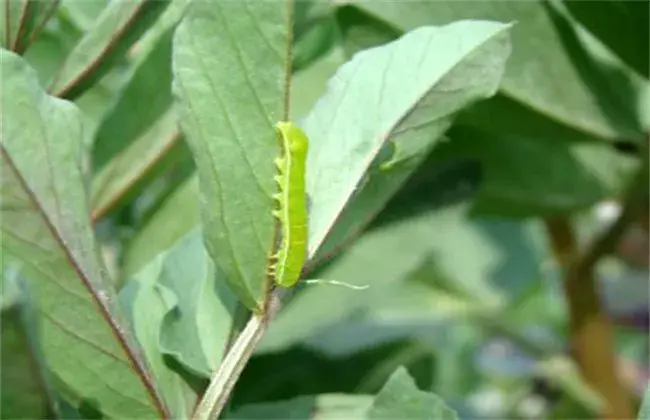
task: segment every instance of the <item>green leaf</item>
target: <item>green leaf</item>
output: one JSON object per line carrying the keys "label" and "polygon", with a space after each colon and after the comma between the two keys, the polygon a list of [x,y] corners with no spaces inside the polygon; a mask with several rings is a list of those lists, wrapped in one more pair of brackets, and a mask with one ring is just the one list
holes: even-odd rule
{"label": "green leaf", "polygon": [[[186,181],[179,187],[172,194],[154,214],[151,219],[137,234],[128,246],[125,255],[125,270],[127,274],[132,274],[158,253],[168,248],[178,239],[200,223],[198,204],[199,196],[198,181],[194,178]],[[326,89],[327,80],[335,73],[337,67],[344,61],[344,57],[338,49],[331,54],[294,76],[291,90],[292,100],[292,108],[298,116],[306,113]]]}
{"label": "green leaf", "polygon": [[[321,246],[320,255],[329,253],[356,232],[381,208],[428,153],[436,142],[449,127],[458,111],[493,94],[496,90],[509,52],[508,31],[511,26],[493,22],[465,21],[441,27],[426,27],[411,32],[393,43],[361,52],[339,70],[329,84],[328,91],[304,121],[303,126],[310,139],[307,172],[307,188],[311,201],[309,232],[309,254],[312,259]],[[375,168],[390,161],[390,169]]]}
{"label": "green leaf", "polygon": [[59,0],[54,0],[45,2],[38,0],[7,0],[0,10],[0,18],[3,23],[0,37],[4,48],[15,52],[19,54],[23,53],[31,43],[35,40],[39,33],[57,9],[59,5]]}
{"label": "green leaf", "polygon": [[52,404],[49,385],[46,381],[46,373],[40,355],[35,354],[39,350],[28,332],[26,321],[24,302],[2,309],[1,335],[0,339],[1,349],[1,379],[4,386],[1,393],[0,412],[3,418],[51,418]]}
{"label": "green leaf", "polygon": [[124,87],[118,100],[114,107],[103,119],[97,131],[93,148],[93,165],[96,172],[102,170],[107,163],[146,132],[166,113],[170,112],[172,100],[171,93],[171,62],[172,40],[174,26],[166,30],[149,50],[140,54],[137,61],[134,65],[133,73]]}
{"label": "green leaf", "polygon": [[[132,274],[158,253],[168,248],[178,239],[200,223],[198,204],[199,196],[198,181],[194,178],[186,181],[173,192],[160,208],[156,210],[152,218],[137,234],[128,246],[125,255],[125,270],[127,274]],[[345,59],[339,49],[334,51],[306,69],[297,73],[292,80],[291,100],[292,108],[297,115],[305,115],[319,97],[326,89],[327,80],[335,73],[336,69]]]}
{"label": "green leaf", "polygon": [[[533,110],[508,93],[508,78],[520,77],[506,72],[506,79],[502,85],[503,94],[477,105],[460,117],[456,123],[464,126],[451,131],[452,142],[438,145],[430,164],[436,166],[460,159],[471,159],[481,164],[484,178],[474,211],[478,214],[492,214],[522,217],[542,215],[546,216],[583,209],[606,197],[618,193],[634,166],[633,159],[618,154],[607,145],[595,143],[590,135]],[[379,45],[390,29],[382,29],[385,23],[359,13],[360,17],[347,23],[343,21],[346,45]],[[531,5],[496,5],[488,7],[468,3],[465,12],[470,13],[478,6],[483,16],[509,16],[513,13],[530,12],[522,18],[530,28],[544,28],[539,23],[531,24],[531,13],[536,13],[543,17],[546,12]],[[429,11],[432,15],[425,18],[437,21],[439,14],[433,13],[445,2],[437,2],[426,7],[419,3],[412,5],[423,13]],[[463,12],[463,2],[457,2],[440,12],[450,14]],[[518,24],[513,31],[513,36],[524,37]],[[547,65],[533,60],[527,63],[534,68]],[[554,43],[555,51],[549,50],[548,54],[561,54]],[[526,51],[516,50],[514,54],[517,58]],[[518,43],[529,42],[527,38],[518,39]],[[505,149],[517,152],[504,154]],[[425,22],[419,16],[417,22]],[[561,83],[559,78],[553,82]]]}
{"label": "green leaf", "polygon": [[289,30],[285,8],[274,2],[243,1],[239,2],[197,2],[192,5],[176,32],[173,55],[174,91],[178,99],[181,126],[194,156],[200,179],[204,233],[209,253],[225,274],[231,287],[246,306],[252,309],[259,309],[265,293],[265,269],[272,244],[275,222],[271,213],[273,205],[271,197],[276,188],[273,178],[276,172],[273,159],[280,154],[274,124],[286,117],[285,103],[286,55]]}
{"label": "green leaf", "polygon": [[649,77],[650,46],[648,34],[649,28],[648,21],[650,14],[649,2],[633,1],[625,2],[614,0],[578,0],[565,0],[564,3],[577,20],[581,23],[628,64],[645,77]]}
{"label": "green leaf", "polygon": [[144,45],[138,44],[139,52],[133,73],[112,110],[103,120],[97,132],[93,150],[93,166],[96,172],[93,182],[93,220],[97,220],[107,213],[114,210],[140,192],[145,186],[162,173],[173,168],[175,172],[175,182],[180,182],[195,169],[189,152],[177,127],[177,116],[172,106],[171,85],[171,60],[172,38],[175,27],[188,3],[184,0],[173,2],[154,27],[157,37],[148,36]]}
{"label": "green leaf", "polygon": [[39,80],[43,85],[49,83],[65,58],[83,35],[81,31],[67,19],[66,15],[63,11],[65,10],[65,1],[58,9],[57,13],[53,16],[48,25],[45,26],[36,40],[30,46],[27,50],[24,55],[25,60],[38,72]]}
{"label": "green leaf", "polygon": [[141,0],[125,2],[120,0],[112,0],[110,4],[104,9],[94,25],[84,36],[64,61],[48,90],[56,96],[68,99],[74,99],[90,87],[108,71],[117,59],[121,57],[150,25],[155,21],[168,4],[168,0]]}
{"label": "green leaf", "polygon": [[21,275],[28,279],[28,289],[39,312],[40,334],[38,338],[48,365],[60,385],[72,391],[76,404],[85,398],[99,405],[99,411],[110,417],[156,417],[166,415],[166,410],[144,365],[138,358],[136,348],[116,303],[116,297],[99,256],[90,223],[80,162],[84,131],[82,115],[74,105],[48,96],[38,85],[36,74],[15,54],[2,50],[2,175],[2,248],[3,256],[21,269]]}
{"label": "green leaf", "polygon": [[481,383],[484,379],[480,373],[476,361],[476,355],[484,338],[479,325],[461,325],[453,325],[454,333],[448,335],[446,340],[436,349],[437,363],[437,370],[433,389],[442,397],[452,399],[450,403],[460,400],[479,389]]}
{"label": "green leaf", "polygon": [[226,416],[227,420],[240,419],[244,420],[269,419],[308,419],[329,420],[362,418],[372,402],[372,397],[363,395],[324,394],[312,396],[300,396],[290,400],[246,405]]}
{"label": "green leaf", "polygon": [[[190,236],[180,241],[171,249],[158,255],[128,281],[120,294],[120,299],[128,311],[138,339],[149,362],[156,379],[164,394],[174,418],[188,418],[198,397],[179,374],[173,371],[165,361],[165,355],[170,352],[164,345],[170,334],[168,330],[181,320],[185,320],[184,326],[189,327],[184,337],[172,337],[182,339],[194,337],[196,326],[192,326],[192,316],[199,311],[204,315],[205,324],[200,324],[213,341],[224,342],[229,333],[228,312],[224,312],[219,300],[215,298],[215,289],[210,289],[207,285],[213,286],[215,279],[209,269],[199,231]],[[195,339],[185,342],[173,340],[172,344],[192,353],[197,351],[201,357],[219,357],[220,351],[205,354],[201,352],[201,342]],[[179,293],[188,293],[182,289],[194,290],[198,288],[205,293],[201,300],[196,295],[196,309],[188,304]],[[215,306],[208,308],[201,304],[207,301]],[[207,316],[217,313],[219,317]],[[202,319],[195,316],[194,322]]]}
{"label": "green leaf", "polygon": [[92,210],[91,219],[97,220],[135,195],[151,180],[161,172],[173,165],[181,168],[183,177],[187,176],[192,172],[193,166],[191,157],[177,127],[177,117],[175,111],[171,108],[138,138],[112,159],[93,179],[92,204]]}
{"label": "green leaf", "polygon": [[75,103],[82,111],[89,123],[88,130],[88,135],[86,147],[91,150],[94,134],[103,116],[110,111],[112,107],[119,97],[120,92],[128,74],[129,70],[128,66],[116,67],[108,73],[100,80],[91,87],[84,91],[82,95],[75,99]]}
{"label": "green leaf", "polygon": [[153,215],[146,224],[128,244],[124,256],[124,272],[127,277],[134,274],[160,253],[170,248],[193,228],[200,224],[198,181],[196,177],[191,177],[176,189]]}
{"label": "green leaf", "polygon": [[650,419],[650,384],[648,384],[645,391],[642,404],[640,408],[638,416],[638,420],[646,420]]}
{"label": "green leaf", "polygon": [[424,25],[441,24],[462,19],[491,19],[508,22],[517,22],[512,31],[513,55],[509,61],[500,92],[525,106],[542,113],[560,123],[593,136],[609,139],[621,137],[636,140],[641,139],[639,117],[643,115],[638,103],[640,85],[644,83],[640,80],[611,55],[604,51],[583,31],[577,30],[573,24],[558,14],[556,7],[542,1],[452,1],[425,0],[413,2],[368,1],[355,5],[404,32]]}
{"label": "green leaf", "polygon": [[158,275],[158,284],[163,285],[175,295],[177,302],[175,311],[167,315],[162,326],[160,346],[163,352],[175,358],[192,372],[208,378],[218,367],[223,357],[231,333],[233,318],[237,301],[205,250],[200,229],[195,228],[164,255],[164,267]]}
{"label": "green leaf", "polygon": [[453,410],[449,408],[441,398],[431,393],[420,391],[404,367],[400,367],[393,374],[383,388],[377,395],[366,417],[368,419],[393,419],[397,418],[422,419],[458,419],[457,415]]}

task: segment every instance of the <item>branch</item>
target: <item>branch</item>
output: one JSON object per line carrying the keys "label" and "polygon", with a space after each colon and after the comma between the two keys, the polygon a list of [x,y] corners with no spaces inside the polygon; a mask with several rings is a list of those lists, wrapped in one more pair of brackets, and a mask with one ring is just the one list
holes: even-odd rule
{"label": "branch", "polygon": [[643,208],[643,200],[647,198],[648,165],[646,156],[639,171],[635,176],[626,192],[622,212],[614,223],[610,226],[589,245],[584,253],[579,253],[573,229],[567,219],[550,220],[546,222],[554,253],[560,265],[565,271],[564,287],[570,316],[570,337],[573,356],[582,374],[590,385],[600,392],[607,404],[603,416],[610,418],[634,418],[634,413],[629,396],[616,374],[616,361],[613,346],[611,321],[603,309],[599,299],[594,268],[599,259],[613,250],[631,223]]}

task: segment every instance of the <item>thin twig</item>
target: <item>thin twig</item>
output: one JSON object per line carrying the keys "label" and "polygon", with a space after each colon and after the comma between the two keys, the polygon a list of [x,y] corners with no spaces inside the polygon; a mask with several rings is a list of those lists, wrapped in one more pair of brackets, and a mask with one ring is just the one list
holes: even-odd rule
{"label": "thin twig", "polygon": [[207,389],[197,406],[192,417],[195,420],[217,419],[227,403],[237,381],[247,363],[267,329],[270,322],[280,309],[280,303],[284,290],[277,289],[272,292],[266,312],[261,315],[253,314],[242,332],[232,346],[217,371],[213,376]]}

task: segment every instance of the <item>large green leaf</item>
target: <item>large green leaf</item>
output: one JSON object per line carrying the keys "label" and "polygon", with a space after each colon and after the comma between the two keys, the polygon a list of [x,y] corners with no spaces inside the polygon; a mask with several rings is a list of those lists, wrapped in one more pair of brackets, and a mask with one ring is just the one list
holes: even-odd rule
{"label": "large green leaf", "polygon": [[199,377],[209,377],[219,366],[232,333],[233,316],[237,305],[237,299],[228,288],[224,280],[205,250],[200,228],[194,228],[170,248],[159,254],[135,275],[130,278],[121,293],[122,300],[129,303],[137,336],[144,348],[176,418],[186,418],[196,402],[196,394],[192,392],[177,374],[173,373],[164,361],[164,357],[171,357],[184,369]]}
{"label": "large green leaf", "polygon": [[93,165],[95,171],[99,171],[114,157],[132,143],[157,121],[166,112],[171,108],[171,56],[173,27],[162,34],[154,46],[140,56],[138,62],[134,66],[133,73],[122,91],[119,99],[111,111],[102,121],[95,138],[93,148]]}
{"label": "large green leaf", "polygon": [[144,364],[139,359],[128,329],[116,304],[115,293],[99,258],[90,223],[80,163],[84,131],[82,115],[74,105],[48,96],[38,85],[36,74],[15,54],[2,50],[2,228],[2,250],[6,265],[8,259],[28,280],[29,289],[39,313],[40,334],[38,339],[42,346],[45,360],[60,384],[71,391],[68,396],[78,403],[85,399],[99,406],[100,411],[111,417],[154,417],[165,415],[166,409]]}
{"label": "large green leaf", "polygon": [[[134,273],[157,254],[170,247],[173,243],[200,223],[198,182],[195,177],[186,181],[176,189],[154,213],[152,217],[130,242],[125,253],[124,262],[124,270],[129,275]],[[292,79],[291,100],[292,108],[297,116],[306,114],[326,88],[327,80],[335,73],[336,69],[345,60],[340,50],[335,50],[330,54],[304,70],[297,73]]]}
{"label": "large green leaf", "polygon": [[162,327],[160,344],[163,352],[175,358],[191,371],[202,376],[209,377],[218,367],[224,354],[231,333],[233,318],[237,301],[226,285],[222,275],[216,268],[205,250],[200,229],[196,228],[183,238],[170,250],[164,254],[164,269],[158,274],[158,283],[164,286],[175,294],[177,309],[166,317]]}
{"label": "large green leaf", "polygon": [[27,50],[24,55],[25,60],[37,71],[41,84],[45,85],[50,82],[54,75],[65,58],[84,34],[73,24],[72,24],[63,11],[65,2],[58,8],[58,12],[50,19],[50,24],[45,26],[36,40]]}
{"label": "large green leaf", "polygon": [[139,37],[157,18],[166,7],[169,0],[142,0],[125,2],[120,0],[112,0],[110,4],[102,11],[95,24],[84,36],[64,61],[49,88],[50,92],[57,96],[73,100],[90,87],[109,70],[116,60],[120,58]]}
{"label": "large green leaf", "polygon": [[259,308],[264,298],[265,286],[265,268],[273,240],[274,220],[271,213],[273,205],[271,197],[275,190],[273,177],[276,171],[274,159],[279,153],[274,124],[286,117],[285,88],[288,37],[290,29],[286,15],[287,9],[274,2],[243,1],[239,2],[195,2],[176,31],[173,56],[174,90],[178,98],[181,126],[195,158],[201,187],[203,223],[208,250],[225,274],[234,291],[248,308]]}
{"label": "large green leaf", "polygon": [[312,259],[322,245],[321,255],[338,246],[378,212],[427,154],[435,143],[449,127],[458,111],[481,99],[491,96],[496,91],[509,51],[508,33],[510,25],[483,21],[463,21],[440,27],[425,27],[409,33],[394,43],[361,52],[341,68],[330,82],[327,93],[306,118],[303,125],[310,138],[307,172],[307,187],[311,202],[309,233],[309,254]]}
{"label": "large green leaf", "polygon": [[97,132],[93,147],[93,163],[95,171],[99,171],[114,157],[159,120],[171,107],[172,100],[171,93],[171,57],[173,33],[191,0],[174,0],[151,28],[146,32],[133,49],[136,50],[133,67],[133,71],[113,109],[103,119]]}
{"label": "large green leaf", "polygon": [[422,419],[458,419],[457,414],[453,410],[448,407],[442,399],[434,394],[419,390],[405,368],[401,367],[396,370],[382,389],[375,398],[372,405],[367,414],[367,419],[392,419],[399,418]]}
{"label": "large green leaf", "polygon": [[164,356],[160,350],[160,335],[161,325],[165,316],[175,308],[176,302],[174,294],[163,286],[156,283],[162,269],[161,259],[157,258],[146,267],[120,291],[120,301],[129,317],[137,339],[141,346],[157,383],[161,390],[173,418],[188,418],[197,396],[179,374],[175,372],[166,364]]}
{"label": "large green leaf", "polygon": [[176,113],[172,106],[171,85],[171,56],[173,32],[188,4],[187,0],[181,0],[172,3],[152,29],[156,29],[154,36],[148,33],[145,42],[138,44],[138,53],[133,72],[113,109],[104,118],[97,132],[93,147],[93,167],[96,173],[93,183],[93,220],[98,219],[139,193],[148,182],[173,166],[176,175],[175,182],[181,182],[194,169],[190,154],[178,129]]}
{"label": "large green leaf", "polygon": [[[609,145],[595,143],[592,136],[572,126],[568,126],[528,106],[520,99],[508,94],[509,78],[519,78],[506,72],[501,94],[474,107],[460,117],[457,123],[467,126],[453,130],[450,134],[452,142],[439,145],[427,164],[439,167],[461,159],[471,159],[482,166],[483,181],[474,212],[515,216],[549,215],[582,209],[620,190],[634,164],[633,160],[617,154]],[[394,30],[371,13],[360,13],[356,7],[346,6],[337,11],[344,38],[344,45],[349,55],[360,48],[381,44]],[[437,2],[425,7],[424,2],[415,2],[413,6],[422,12],[430,11],[432,16],[416,18],[421,24],[427,20],[438,22],[439,15],[433,12],[439,8],[449,14],[464,12],[487,16],[528,12],[523,18],[528,25],[535,18],[529,14],[541,14],[543,18],[546,12],[533,4],[505,6],[500,4],[488,7],[483,3],[476,9],[474,4],[454,3]],[[518,24],[512,33],[516,44],[542,41],[527,38]],[[548,54],[564,54],[557,44],[548,45]],[[546,63],[531,61],[527,65],[543,70]],[[562,32],[570,33],[571,27],[564,21]],[[522,30],[534,28],[542,31],[543,25],[534,24]],[[524,47],[514,52],[515,57],[525,54]],[[562,17],[555,12],[555,21],[562,21]],[[541,84],[537,89],[550,88],[548,84]],[[509,149],[514,153],[502,153]]]}
{"label": "large green leaf", "polygon": [[173,412],[175,418],[187,418],[198,397],[180,377],[168,367],[163,356],[172,356],[185,368],[198,375],[207,377],[218,367],[231,332],[232,314],[237,301],[217,272],[204,247],[200,229],[195,228],[168,250],[159,254],[135,275],[129,279],[120,296],[130,309],[137,337],[142,345]]}
{"label": "large green leaf", "polygon": [[620,137],[637,140],[641,138],[639,119],[643,112],[639,107],[639,85],[643,83],[623,65],[600,47],[597,41],[565,19],[555,6],[543,1],[453,1],[423,0],[406,2],[393,2],[374,0],[356,4],[373,15],[403,31],[407,31],[425,25],[442,24],[461,19],[493,19],[501,21],[516,21],[517,25],[512,30],[513,54],[509,61],[500,91],[509,97],[561,123],[594,136],[610,139]]}
{"label": "large green leaf", "polygon": [[0,36],[4,48],[22,54],[26,49],[34,40],[56,10],[59,5],[59,0],[55,0],[46,2],[37,0],[7,0],[0,10],[0,22],[2,22]]}

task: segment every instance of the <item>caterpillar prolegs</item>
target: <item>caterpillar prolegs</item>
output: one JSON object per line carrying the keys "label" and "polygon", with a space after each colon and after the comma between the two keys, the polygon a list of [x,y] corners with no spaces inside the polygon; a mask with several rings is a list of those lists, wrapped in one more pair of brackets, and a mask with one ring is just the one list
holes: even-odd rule
{"label": "caterpillar prolegs", "polygon": [[281,156],[275,159],[278,172],[274,178],[278,187],[278,192],[273,196],[277,205],[272,214],[279,220],[281,234],[280,241],[275,254],[271,256],[269,271],[278,285],[285,287],[292,287],[298,282],[307,254],[308,218],[306,184],[306,160],[308,148],[308,138],[300,128],[289,122],[278,122],[276,126],[277,134],[281,147]]}

